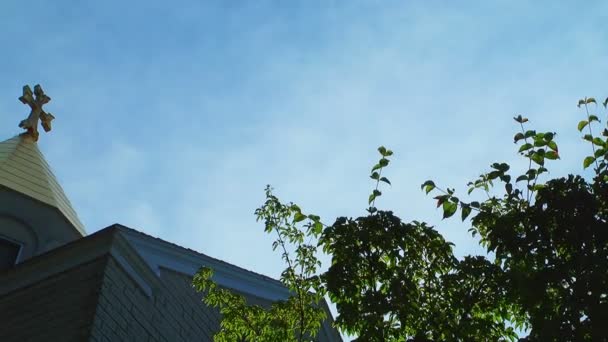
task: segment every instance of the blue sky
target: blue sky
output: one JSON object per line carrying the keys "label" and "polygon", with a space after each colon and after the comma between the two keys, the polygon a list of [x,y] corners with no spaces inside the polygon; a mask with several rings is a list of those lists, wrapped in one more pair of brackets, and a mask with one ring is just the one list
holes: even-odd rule
{"label": "blue sky", "polygon": [[271,184],[282,199],[295,201],[308,212],[318,214],[329,224],[337,215],[363,215],[372,185],[368,171],[377,159],[376,147],[382,144],[396,151],[387,173],[393,185],[377,203],[380,208],[391,208],[407,221],[415,219],[429,222],[453,242],[459,255],[481,251],[467,232],[468,225],[454,220],[443,221],[431,198],[421,192],[419,186],[427,178],[460,190],[493,162],[504,161],[523,167],[511,139],[517,128],[511,118],[518,113],[529,117],[534,129],[556,131],[563,159],[553,165],[553,176],[582,171],[582,159],[587,153],[575,127],[582,114],[576,107],[577,99],[586,96],[606,97],[608,68],[608,2],[545,2],[491,1],[470,2],[434,1],[130,1],[3,1],[0,5],[0,140],[20,133],[17,124],[29,111],[17,99],[24,84],[41,83],[53,100],[46,108],[56,116],[52,133],[41,135],[39,144],[90,233],[117,222],[275,278],[283,268],[279,255],[271,251],[272,236],[266,236],[252,213],[262,202],[264,185]]}

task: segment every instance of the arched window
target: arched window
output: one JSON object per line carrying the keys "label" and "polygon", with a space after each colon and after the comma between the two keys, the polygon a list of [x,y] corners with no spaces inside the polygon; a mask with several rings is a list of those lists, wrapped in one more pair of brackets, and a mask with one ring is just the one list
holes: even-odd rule
{"label": "arched window", "polygon": [[21,245],[17,243],[7,239],[0,237],[0,271],[13,267],[16,263],[21,249]]}

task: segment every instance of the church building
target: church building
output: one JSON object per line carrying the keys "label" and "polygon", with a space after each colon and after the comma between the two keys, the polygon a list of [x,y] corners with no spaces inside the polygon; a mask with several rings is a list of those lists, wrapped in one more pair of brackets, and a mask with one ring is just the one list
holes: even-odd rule
{"label": "church building", "polygon": [[[26,86],[20,100],[31,108],[31,114],[18,125],[27,131],[0,142],[0,342],[20,341],[211,341],[220,327],[220,315],[218,309],[207,307],[201,300],[203,295],[191,288],[192,277],[202,265],[214,270],[214,279],[218,284],[244,295],[250,304],[265,305],[288,297],[289,292],[279,281],[118,224],[107,227],[89,235],[38,147],[38,123],[47,132],[51,130],[53,115],[44,111],[42,106],[51,100],[38,85],[32,91]],[[318,341],[341,341],[340,335],[332,325],[328,306],[323,303],[329,317],[318,334]]]}

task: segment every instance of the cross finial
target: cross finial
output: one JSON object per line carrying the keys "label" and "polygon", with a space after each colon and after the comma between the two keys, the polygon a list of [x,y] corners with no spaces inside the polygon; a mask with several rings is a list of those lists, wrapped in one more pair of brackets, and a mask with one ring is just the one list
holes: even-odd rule
{"label": "cross finial", "polygon": [[51,122],[55,117],[51,114],[45,112],[42,108],[43,105],[49,102],[51,98],[45,94],[40,85],[38,84],[34,86],[34,90],[33,94],[31,88],[27,85],[23,87],[23,95],[18,99],[23,103],[29,105],[31,110],[29,117],[19,123],[19,127],[28,130],[22,134],[30,135],[37,142],[39,135],[37,127],[38,125],[38,121],[41,121],[43,129],[48,133],[51,129]]}

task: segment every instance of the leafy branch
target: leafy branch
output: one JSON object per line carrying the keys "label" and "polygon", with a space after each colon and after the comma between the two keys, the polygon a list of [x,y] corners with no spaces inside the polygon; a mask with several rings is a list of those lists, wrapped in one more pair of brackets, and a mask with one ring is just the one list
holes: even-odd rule
{"label": "leafy branch", "polygon": [[389,165],[390,160],[387,158],[393,155],[393,152],[383,146],[378,147],[378,151],[381,155],[381,158],[376,165],[374,165],[371,171],[370,177],[375,181],[375,187],[368,199],[368,203],[370,206],[367,210],[371,215],[378,210],[375,206],[375,200],[383,194],[379,189],[380,182],[383,182],[391,186],[391,182],[387,178],[382,176],[382,172],[385,167]]}

